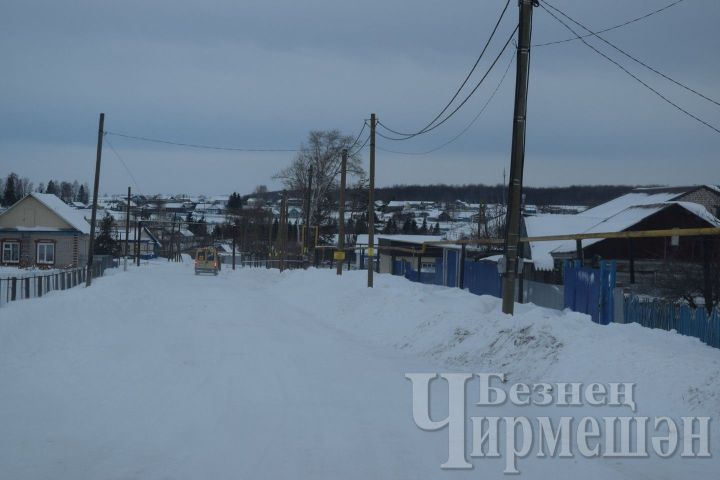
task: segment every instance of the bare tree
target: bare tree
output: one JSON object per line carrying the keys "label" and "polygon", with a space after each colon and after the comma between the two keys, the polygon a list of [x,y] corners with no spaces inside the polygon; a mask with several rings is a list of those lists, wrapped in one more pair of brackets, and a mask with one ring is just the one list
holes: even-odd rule
{"label": "bare tree", "polygon": [[653,285],[659,294],[668,299],[685,302],[695,309],[704,304],[709,313],[714,306],[720,304],[720,240],[705,239],[697,242],[699,248],[709,248],[709,265],[707,270],[709,278],[705,278],[706,274],[702,264],[685,262],[672,259],[667,260],[661,269],[657,274]]}
{"label": "bare tree", "polygon": [[[337,183],[341,167],[341,153],[344,148],[350,149],[353,143],[354,137],[342,135],[338,129],[328,131],[313,131],[309,133],[307,144],[302,145],[300,150],[291,164],[276,174],[274,178],[282,181],[286,189],[302,195],[303,200],[307,196],[309,180],[310,167],[312,166],[312,181],[310,206],[304,206],[304,214],[309,209],[311,216],[311,224],[320,225],[327,223],[334,201],[331,195],[337,187]],[[347,170],[349,176],[362,177],[364,173],[360,158],[356,153],[348,157]]]}

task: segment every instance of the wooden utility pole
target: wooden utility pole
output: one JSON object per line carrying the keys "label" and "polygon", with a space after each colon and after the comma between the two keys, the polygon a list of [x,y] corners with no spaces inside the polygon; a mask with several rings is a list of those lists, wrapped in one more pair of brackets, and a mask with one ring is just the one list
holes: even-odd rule
{"label": "wooden utility pole", "polygon": [[279,264],[280,272],[284,272],[285,262],[285,251],[287,240],[287,228],[286,224],[287,218],[287,195],[286,191],[283,191],[281,203],[281,206],[278,235],[280,247],[280,255]]}
{"label": "wooden utility pole", "polygon": [[337,275],[342,275],[343,263],[345,256],[344,244],[345,226],[344,214],[345,204],[346,172],[347,168],[348,150],[343,148],[342,152],[341,175],[338,203],[338,247],[333,259],[337,261],[336,271]]}
{"label": "wooden utility pole", "polygon": [[374,206],[375,170],[375,157],[376,135],[376,115],[372,112],[370,122],[370,152],[369,169],[368,222],[368,254],[367,263],[368,277],[367,286],[373,288],[374,252],[375,254],[374,243],[374,219],[375,215]]}
{"label": "wooden utility pole", "polygon": [[97,206],[99,185],[101,161],[104,130],[104,113],[100,113],[96,155],[96,163],[94,180],[93,199],[93,203],[91,216],[90,235],[88,246],[86,285],[87,288],[91,285],[92,277],[92,270],[94,250],[97,210]]}
{"label": "wooden utility pole", "polygon": [[503,290],[502,311],[507,314],[514,314],[514,294],[518,270],[518,248],[521,231],[521,209],[525,147],[527,103],[533,7],[538,5],[537,0],[519,0],[519,30],[517,50],[517,62],[516,85],[512,142],[511,163],[508,200],[508,208],[506,220],[505,269],[503,280]]}
{"label": "wooden utility pole", "polygon": [[137,266],[140,266],[141,254],[141,240],[143,224],[142,220],[137,221],[137,243],[136,252],[137,250],[136,262]]}
{"label": "wooden utility pole", "polygon": [[236,270],[236,226],[234,223],[233,228],[232,249],[232,270]]}
{"label": "wooden utility pole", "polygon": [[306,197],[305,227],[304,244],[303,246],[304,250],[304,257],[307,263],[305,268],[309,267],[310,261],[310,227],[311,215],[312,193],[313,166],[312,163],[309,167],[308,181]]}
{"label": "wooden utility pole", "polygon": [[130,212],[131,191],[131,187],[128,187],[127,199],[126,210],[125,235],[124,248],[124,271],[128,270],[127,269],[127,260],[129,249],[129,238]]}
{"label": "wooden utility pole", "polygon": [[167,253],[168,262],[175,260],[174,253],[175,255],[174,249],[175,227],[176,218],[174,214],[171,224],[170,238],[168,242],[168,246]]}

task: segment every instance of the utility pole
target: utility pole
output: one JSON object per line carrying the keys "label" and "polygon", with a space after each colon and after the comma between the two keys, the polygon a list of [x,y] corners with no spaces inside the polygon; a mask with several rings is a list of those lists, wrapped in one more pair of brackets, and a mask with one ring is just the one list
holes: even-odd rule
{"label": "utility pole", "polygon": [[141,240],[143,224],[142,220],[139,220],[137,224],[137,249],[136,247],[137,254],[136,259],[136,263],[138,267],[140,266],[141,254]]}
{"label": "utility pole", "polygon": [[127,260],[129,245],[129,238],[130,212],[131,191],[131,187],[128,187],[127,199],[126,210],[125,235],[124,250],[124,271],[127,271]]}
{"label": "utility pole", "polygon": [[306,197],[305,227],[304,244],[304,257],[307,263],[306,268],[310,265],[310,226],[311,214],[312,192],[313,165],[309,165],[308,183]]}
{"label": "utility pole", "polygon": [[376,136],[376,115],[372,112],[370,122],[370,151],[369,170],[368,223],[368,258],[367,262],[368,278],[367,287],[373,288],[374,252],[374,200],[375,176],[375,158]]}
{"label": "utility pole", "polygon": [[337,275],[342,275],[343,262],[345,258],[344,241],[344,237],[345,233],[344,224],[345,190],[346,186],[346,176],[348,153],[348,149],[342,149],[341,176],[338,203],[338,212],[339,216],[338,221],[338,248],[334,255],[334,259],[337,263],[336,271]]}
{"label": "utility pole", "polygon": [[503,279],[503,291],[502,312],[508,314],[514,314],[514,293],[518,271],[518,248],[521,229],[521,209],[525,147],[527,104],[533,6],[539,6],[538,0],[519,0],[519,30],[517,52],[517,62],[516,85],[509,190],[506,224],[505,261],[505,271]]}
{"label": "utility pole", "polygon": [[97,211],[97,205],[99,185],[103,138],[104,134],[104,113],[100,113],[97,145],[93,195],[93,203],[91,216],[90,235],[88,246],[87,266],[86,283],[86,287],[91,286],[95,235]]}
{"label": "utility pole", "polygon": [[287,237],[287,228],[286,223],[287,217],[286,213],[287,201],[287,195],[286,191],[283,191],[281,205],[278,236],[279,240],[280,248],[280,253],[279,266],[280,272],[284,272],[285,262],[285,252]]}
{"label": "utility pole", "polygon": [[236,226],[234,223],[233,228],[232,249],[232,270],[236,270]]}

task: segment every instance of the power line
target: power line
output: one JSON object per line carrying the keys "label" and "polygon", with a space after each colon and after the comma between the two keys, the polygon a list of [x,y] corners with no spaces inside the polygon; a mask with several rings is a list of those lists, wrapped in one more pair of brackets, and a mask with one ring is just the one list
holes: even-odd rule
{"label": "power line", "polygon": [[140,190],[139,184],[124,160],[117,151],[107,137],[104,140],[110,148],[111,150],[120,161],[123,166],[132,180],[138,190]]}
{"label": "power line", "polygon": [[584,39],[570,26],[545,7],[544,2],[539,5],[544,10],[571,32],[584,44],[607,60],[615,65],[642,85],[654,93],[663,100],[683,113],[713,130],[717,133],[720,133],[720,130],[714,126],[698,117],[671,100],[654,88],[645,82],[618,62],[589,43]]}
{"label": "power line", "polygon": [[513,30],[502,48],[485,73],[472,90],[458,106],[443,119],[431,127],[423,130],[423,131],[412,134],[404,134],[391,129],[378,120],[378,124],[390,132],[400,135],[407,135],[403,138],[391,137],[380,132],[376,133],[383,138],[390,140],[397,141],[407,140],[419,135],[429,132],[437,128],[446,122],[459,111],[474,94],[483,83],[495,66],[509,45],[518,29],[517,25]]}
{"label": "power line", "polygon": [[548,6],[572,22],[590,33],[584,37],[590,36],[594,36],[626,57],[639,64],[667,80],[684,89],[716,105],[720,106],[720,102],[717,101],[678,81],[661,72],[644,62],[635,57],[599,35],[600,32],[593,32],[583,24],[569,16],[554,6],[547,2],[543,2]]}
{"label": "power line", "polygon": [[362,145],[358,148],[349,154],[349,156],[353,156],[355,155],[364,149],[367,145],[370,139],[370,135],[368,135],[366,139]]}
{"label": "power line", "polygon": [[[580,38],[585,38],[602,33],[608,32],[631,24],[645,19],[658,13],[660,13],[686,0],[677,0],[661,8],[655,10],[643,15],[614,26],[600,30],[596,32],[580,36]],[[566,39],[542,43],[533,45],[533,47],[540,47],[560,44],[578,40],[578,36]]]}
{"label": "power line", "polygon": [[347,149],[350,150],[356,145],[357,145],[360,138],[361,138],[362,134],[367,126],[367,121],[364,121],[363,125],[360,131],[354,141]]}
{"label": "power line", "polygon": [[472,67],[461,84],[446,105],[427,125],[417,132],[413,134],[403,133],[395,131],[386,127],[385,128],[393,133],[404,136],[417,135],[423,133],[437,121],[450,107],[465,86],[476,69],[487,50],[498,29],[501,22],[510,4],[510,0],[507,1],[488,39]]}
{"label": "power line", "polygon": [[137,136],[106,131],[104,135],[110,135],[130,139],[148,142],[172,145],[200,149],[248,152],[296,152],[301,149],[275,148],[245,148],[231,147],[196,144],[177,142],[140,136]]}
{"label": "power line", "polygon": [[467,126],[456,135],[447,141],[432,149],[420,152],[406,152],[387,149],[377,146],[378,149],[386,152],[405,155],[426,155],[439,150],[454,142],[467,132],[484,112],[499,90],[505,79],[515,59],[515,55],[511,55],[507,66],[502,76],[495,89],[479,111]]}

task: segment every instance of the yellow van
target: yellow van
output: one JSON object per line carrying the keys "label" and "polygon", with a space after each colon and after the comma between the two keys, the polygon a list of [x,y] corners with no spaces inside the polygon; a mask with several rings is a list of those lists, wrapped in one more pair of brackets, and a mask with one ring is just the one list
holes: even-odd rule
{"label": "yellow van", "polygon": [[212,247],[205,247],[197,249],[195,257],[195,274],[206,273],[211,273],[217,276],[221,268],[220,259],[216,248]]}

